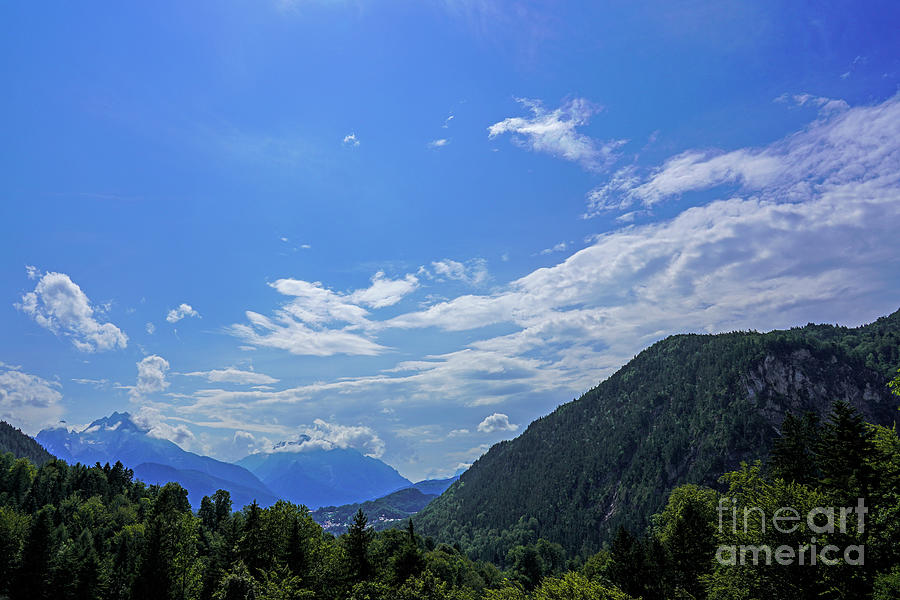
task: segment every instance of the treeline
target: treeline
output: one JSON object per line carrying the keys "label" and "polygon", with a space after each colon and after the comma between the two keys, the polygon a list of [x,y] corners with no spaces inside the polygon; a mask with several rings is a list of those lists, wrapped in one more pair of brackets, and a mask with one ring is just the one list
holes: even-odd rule
{"label": "treeline", "polygon": [[[192,512],[185,489],[175,483],[146,486],[121,464],[86,467],[52,459],[38,468],[27,459],[0,454],[0,597],[15,600],[118,600],[133,599],[250,600],[343,599],[354,600],[455,600],[500,599],[534,585],[530,551],[524,549],[516,571],[504,573],[490,563],[473,562],[457,548],[420,537],[413,529],[373,532],[361,510],[348,532],[338,538],[321,530],[304,507],[281,501],[266,509],[255,503],[233,513],[230,496],[225,490],[204,498],[198,511]],[[627,600],[627,596],[603,583],[591,582],[576,573],[566,573],[561,547],[542,541],[537,546],[542,584],[531,597],[538,599],[558,598],[558,590],[575,589],[593,590],[591,598]]]}
{"label": "treeline", "polygon": [[[456,545],[439,544],[416,533],[410,520],[405,530],[372,531],[360,510],[346,534],[336,537],[321,530],[306,508],[281,501],[265,509],[254,503],[234,513],[227,491],[204,498],[195,513],[178,483],[147,487],[120,464],[88,467],[51,460],[39,467],[10,453],[0,456],[0,596],[15,600],[86,599],[271,600],[626,600],[698,599],[716,600],[895,599],[900,597],[900,439],[895,429],[868,424],[847,403],[838,401],[825,421],[808,414],[788,417],[768,459],[723,475],[721,490],[686,484],[672,491],[664,508],[641,533],[620,528],[609,547],[586,558],[567,556],[560,544],[527,538],[532,524],[523,522],[504,560],[504,571],[489,562],[473,561]],[[790,510],[799,516],[783,527]],[[891,384],[900,393],[900,377]]]}

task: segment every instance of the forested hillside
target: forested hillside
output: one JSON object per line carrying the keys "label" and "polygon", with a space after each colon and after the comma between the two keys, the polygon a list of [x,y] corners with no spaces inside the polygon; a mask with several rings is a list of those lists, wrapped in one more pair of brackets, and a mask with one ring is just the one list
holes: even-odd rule
{"label": "forested hillside", "polygon": [[846,400],[872,423],[890,425],[897,420],[897,400],[888,393],[887,381],[900,362],[900,311],[860,328],[814,325],[771,333],[739,332],[716,335],[677,335],[655,343],[594,389],[535,422],[517,439],[492,446],[451,488],[414,518],[419,528],[438,539],[456,541],[475,556],[503,564],[511,547],[541,538],[560,543],[570,553],[586,556],[609,542],[620,524],[639,531],[648,524],[649,516],[661,509],[669,491],[683,483],[714,485],[720,475],[744,462],[765,457],[788,412],[826,415],[834,400]]}
{"label": "forested hillside", "polygon": [[8,452],[13,454],[17,458],[26,458],[35,464],[40,465],[54,457],[31,437],[4,421],[0,421],[0,455]]}
{"label": "forested hillside", "polygon": [[[204,498],[195,514],[181,485],[145,486],[120,464],[88,467],[52,460],[37,468],[27,460],[0,454],[0,597],[15,600],[481,600],[657,600],[688,599],[727,600],[761,598],[768,600],[894,600],[900,596],[900,518],[900,441],[896,430],[866,424],[848,403],[837,402],[824,422],[811,414],[787,418],[764,470],[759,462],[723,475],[723,491],[692,485],[676,487],[644,532],[619,528],[609,548],[586,558],[567,557],[561,546],[543,539],[510,547],[504,571],[489,563],[470,560],[458,545],[438,544],[417,534],[410,520],[407,528],[373,532],[359,510],[347,533],[336,539],[313,522],[306,508],[281,501],[266,509],[255,503],[233,513],[229,494],[223,490]],[[839,528],[822,530],[823,520],[802,519],[793,530],[766,528],[764,519],[788,507],[810,516],[819,507],[852,507],[864,497],[866,510],[841,521]],[[723,506],[760,512],[765,518],[723,525]],[[774,549],[783,560],[772,563]]]}

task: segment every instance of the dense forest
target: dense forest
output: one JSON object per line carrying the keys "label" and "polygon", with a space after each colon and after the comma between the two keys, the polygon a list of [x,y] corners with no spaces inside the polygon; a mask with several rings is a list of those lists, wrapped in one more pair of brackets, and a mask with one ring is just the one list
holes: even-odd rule
{"label": "dense forest", "polygon": [[620,525],[639,530],[650,524],[649,516],[661,510],[671,489],[686,483],[717,487],[720,474],[766,457],[787,413],[813,412],[824,420],[834,400],[846,400],[870,422],[891,427],[900,416],[885,384],[900,364],[900,311],[859,328],[812,324],[786,331],[671,336],[654,344],[592,390],[532,423],[517,439],[496,444],[452,486],[414,518],[417,528],[439,540],[457,543],[471,555],[506,567],[510,548],[541,537],[560,543],[568,553],[588,556],[610,543]]}
{"label": "dense forest", "polygon": [[[889,600],[900,596],[900,441],[896,429],[866,423],[849,404],[838,400],[824,422],[813,413],[789,415],[766,463],[745,464],[721,477],[723,491],[688,483],[670,492],[664,507],[640,533],[620,527],[608,548],[586,557],[567,555],[561,545],[542,539],[524,539],[509,550],[505,569],[467,557],[458,545],[439,544],[418,534],[409,520],[406,528],[374,532],[361,509],[346,533],[336,538],[316,525],[306,508],[281,501],[264,510],[254,503],[235,513],[225,490],[204,498],[198,511],[193,512],[180,485],[145,486],[120,464],[88,467],[52,459],[39,467],[8,452],[0,458],[0,594],[13,600],[74,599],[156,599],[287,600],[291,599],[410,600],[609,600],[685,598],[723,600],[760,598],[794,600],[818,598]],[[827,514],[800,520],[788,533],[766,520],[787,507],[810,516],[820,507],[855,507],[860,497],[866,499],[864,519],[850,512],[837,529],[826,531]],[[771,564],[771,552],[744,553],[744,547],[774,549],[779,560],[789,548],[791,561]],[[900,393],[900,376],[892,384]]]}

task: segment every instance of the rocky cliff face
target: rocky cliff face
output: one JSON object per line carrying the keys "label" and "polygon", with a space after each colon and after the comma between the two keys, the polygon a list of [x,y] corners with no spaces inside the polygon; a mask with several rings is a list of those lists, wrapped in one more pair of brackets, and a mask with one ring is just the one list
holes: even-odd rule
{"label": "rocky cliff face", "polygon": [[862,414],[868,422],[890,425],[896,421],[900,414],[897,409],[897,397],[889,393],[882,376],[866,368],[849,362],[832,353],[826,357],[816,356],[808,349],[802,348],[785,355],[767,355],[742,378],[748,399],[764,419],[778,432],[787,412],[798,414],[813,412],[823,417],[828,414],[834,401],[841,400],[848,402]]}

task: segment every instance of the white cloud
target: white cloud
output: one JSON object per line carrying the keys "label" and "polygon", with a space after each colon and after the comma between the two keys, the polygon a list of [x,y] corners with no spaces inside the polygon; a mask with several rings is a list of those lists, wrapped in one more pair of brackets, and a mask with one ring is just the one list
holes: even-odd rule
{"label": "white cloud", "polygon": [[814,95],[806,93],[792,95],[784,94],[775,99],[776,102],[785,103],[791,101],[798,107],[809,106],[816,107],[824,114],[845,110],[849,108],[847,101]]}
{"label": "white cloud", "polygon": [[433,140],[428,143],[428,147],[434,149],[440,148],[445,146],[450,143],[447,139],[443,138]]}
{"label": "white cloud", "polygon": [[418,280],[413,274],[407,274],[403,279],[389,279],[383,271],[379,271],[372,278],[372,283],[370,287],[353,292],[347,296],[348,300],[353,303],[360,304],[374,308],[380,308],[396,304],[404,297],[414,291],[418,286]]}
{"label": "white cloud", "polygon": [[[463,406],[513,403],[543,407],[589,389],[647,346],[671,333],[781,328],[814,321],[856,325],[897,309],[900,238],[895,230],[900,219],[900,100],[896,97],[875,106],[854,107],[762,148],[734,150],[742,156],[763,155],[785,165],[767,186],[753,188],[742,176],[740,189],[652,224],[633,225],[594,237],[589,245],[551,267],[541,268],[483,294],[466,294],[379,321],[364,313],[355,327],[367,331],[434,328],[445,331],[471,331],[469,341],[442,353],[405,361],[373,374],[328,380],[281,390],[201,390],[185,412],[215,413],[238,423],[251,421],[259,405],[292,410],[298,405],[331,411],[369,401],[384,406]],[[682,193],[707,186],[707,177],[692,177],[678,185]],[[503,325],[503,335],[485,327]],[[650,173],[662,174],[669,161]],[[653,174],[637,185],[653,182]]]}
{"label": "white cloud", "polygon": [[199,313],[190,305],[182,302],[179,306],[169,311],[166,317],[166,321],[173,324],[187,317],[200,317]]}
{"label": "white cloud", "polygon": [[361,144],[355,133],[350,133],[343,138],[343,145],[351,147],[357,147]]}
{"label": "white cloud", "polygon": [[508,415],[500,413],[495,413],[485,418],[477,427],[478,431],[484,433],[491,433],[497,431],[513,431],[517,430],[519,426],[516,424],[510,424]]}
{"label": "white cloud", "polygon": [[18,309],[32,317],[36,323],[58,335],[69,337],[77,349],[84,352],[103,351],[126,347],[128,338],[120,329],[111,323],[101,323],[94,316],[95,310],[101,310],[92,306],[90,301],[77,284],[72,281],[68,275],[62,273],[48,272],[41,277],[34,290],[22,296],[21,302],[15,305]]}
{"label": "white cloud", "polygon": [[284,349],[299,355],[329,356],[335,354],[376,355],[386,349],[355,330],[371,327],[367,307],[377,309],[395,304],[418,287],[418,279],[411,273],[400,279],[390,279],[380,270],[373,276],[369,287],[346,293],[337,292],[325,287],[320,283],[294,279],[280,279],[269,285],[280,293],[293,298],[274,313],[273,319],[252,311],[245,312],[250,324],[236,324],[229,329],[234,335],[254,345]]}
{"label": "white cloud", "polygon": [[539,252],[540,255],[547,255],[551,254],[565,251],[568,247],[568,242],[563,241],[554,245],[553,247],[544,249]]}
{"label": "white cloud", "polygon": [[137,413],[131,415],[132,421],[139,427],[145,430],[148,436],[160,439],[168,440],[186,449],[190,448],[195,441],[195,436],[185,424],[170,425],[160,410],[151,406],[142,406]]}
{"label": "white cloud", "polygon": [[98,389],[103,388],[109,385],[109,380],[105,379],[73,378],[72,381],[79,384],[84,385],[90,385]]}
{"label": "white cloud", "polygon": [[623,140],[612,140],[601,143],[577,131],[577,128],[588,124],[590,118],[601,109],[583,98],[576,98],[565,103],[555,110],[548,111],[539,100],[517,99],[520,103],[532,112],[532,117],[510,117],[492,125],[488,129],[490,139],[506,133],[512,134],[515,142],[521,146],[537,152],[544,152],[560,158],[578,163],[586,169],[597,170],[607,166],[617,158],[617,150],[627,141]]}
{"label": "white cloud", "polygon": [[188,376],[204,377],[210,382],[224,382],[242,384],[273,384],[278,382],[279,380],[264,374],[255,372],[251,370],[247,371],[232,367],[228,367],[224,369],[184,373]]}
{"label": "white cloud", "polygon": [[28,279],[33,280],[37,279],[42,275],[40,271],[34,266],[26,265],[26,272]]}
{"label": "white cloud", "polygon": [[23,372],[20,367],[11,366],[0,362],[0,418],[32,435],[45,426],[56,424],[63,414],[62,395],[59,390],[60,384]]}
{"label": "white cloud", "polygon": [[690,192],[726,185],[736,186],[743,192],[754,192],[774,201],[802,201],[844,185],[871,179],[865,172],[883,167],[885,161],[895,150],[896,144],[890,140],[900,132],[897,116],[900,111],[897,96],[876,106],[866,106],[847,109],[844,102],[802,95],[795,97],[796,101],[831,108],[805,129],[766,147],[738,149],[726,152],[718,150],[689,150],[671,158],[642,177],[633,166],[620,170],[605,184],[592,191],[588,197],[588,217],[609,210],[626,210],[636,203],[648,208],[664,200]]}
{"label": "white cloud", "polygon": [[446,118],[444,123],[441,128],[449,128],[451,121],[456,117],[452,114]]}
{"label": "white cloud", "polygon": [[353,448],[370,457],[379,458],[383,456],[385,449],[384,443],[376,433],[368,426],[346,426],[327,422],[321,419],[316,419],[313,425],[301,428],[301,433],[296,441],[280,444],[273,448],[273,452],[303,452],[319,450],[330,450],[336,448]]}
{"label": "white cloud", "polygon": [[430,269],[423,267],[420,268],[420,273],[432,278],[440,280],[454,280],[463,282],[472,285],[480,285],[486,282],[489,278],[489,274],[486,260],[482,258],[475,258],[464,263],[450,259],[443,259],[439,261],[432,261]]}
{"label": "white cloud", "polygon": [[133,401],[138,401],[150,394],[162,391],[170,385],[166,380],[166,374],[170,366],[168,362],[163,358],[157,355],[151,355],[144,358],[136,364],[138,373],[137,378],[136,385],[130,389],[130,395]]}
{"label": "white cloud", "polygon": [[155,325],[151,322],[147,322],[145,326],[145,329],[148,334],[152,335],[154,334],[156,329]]}

